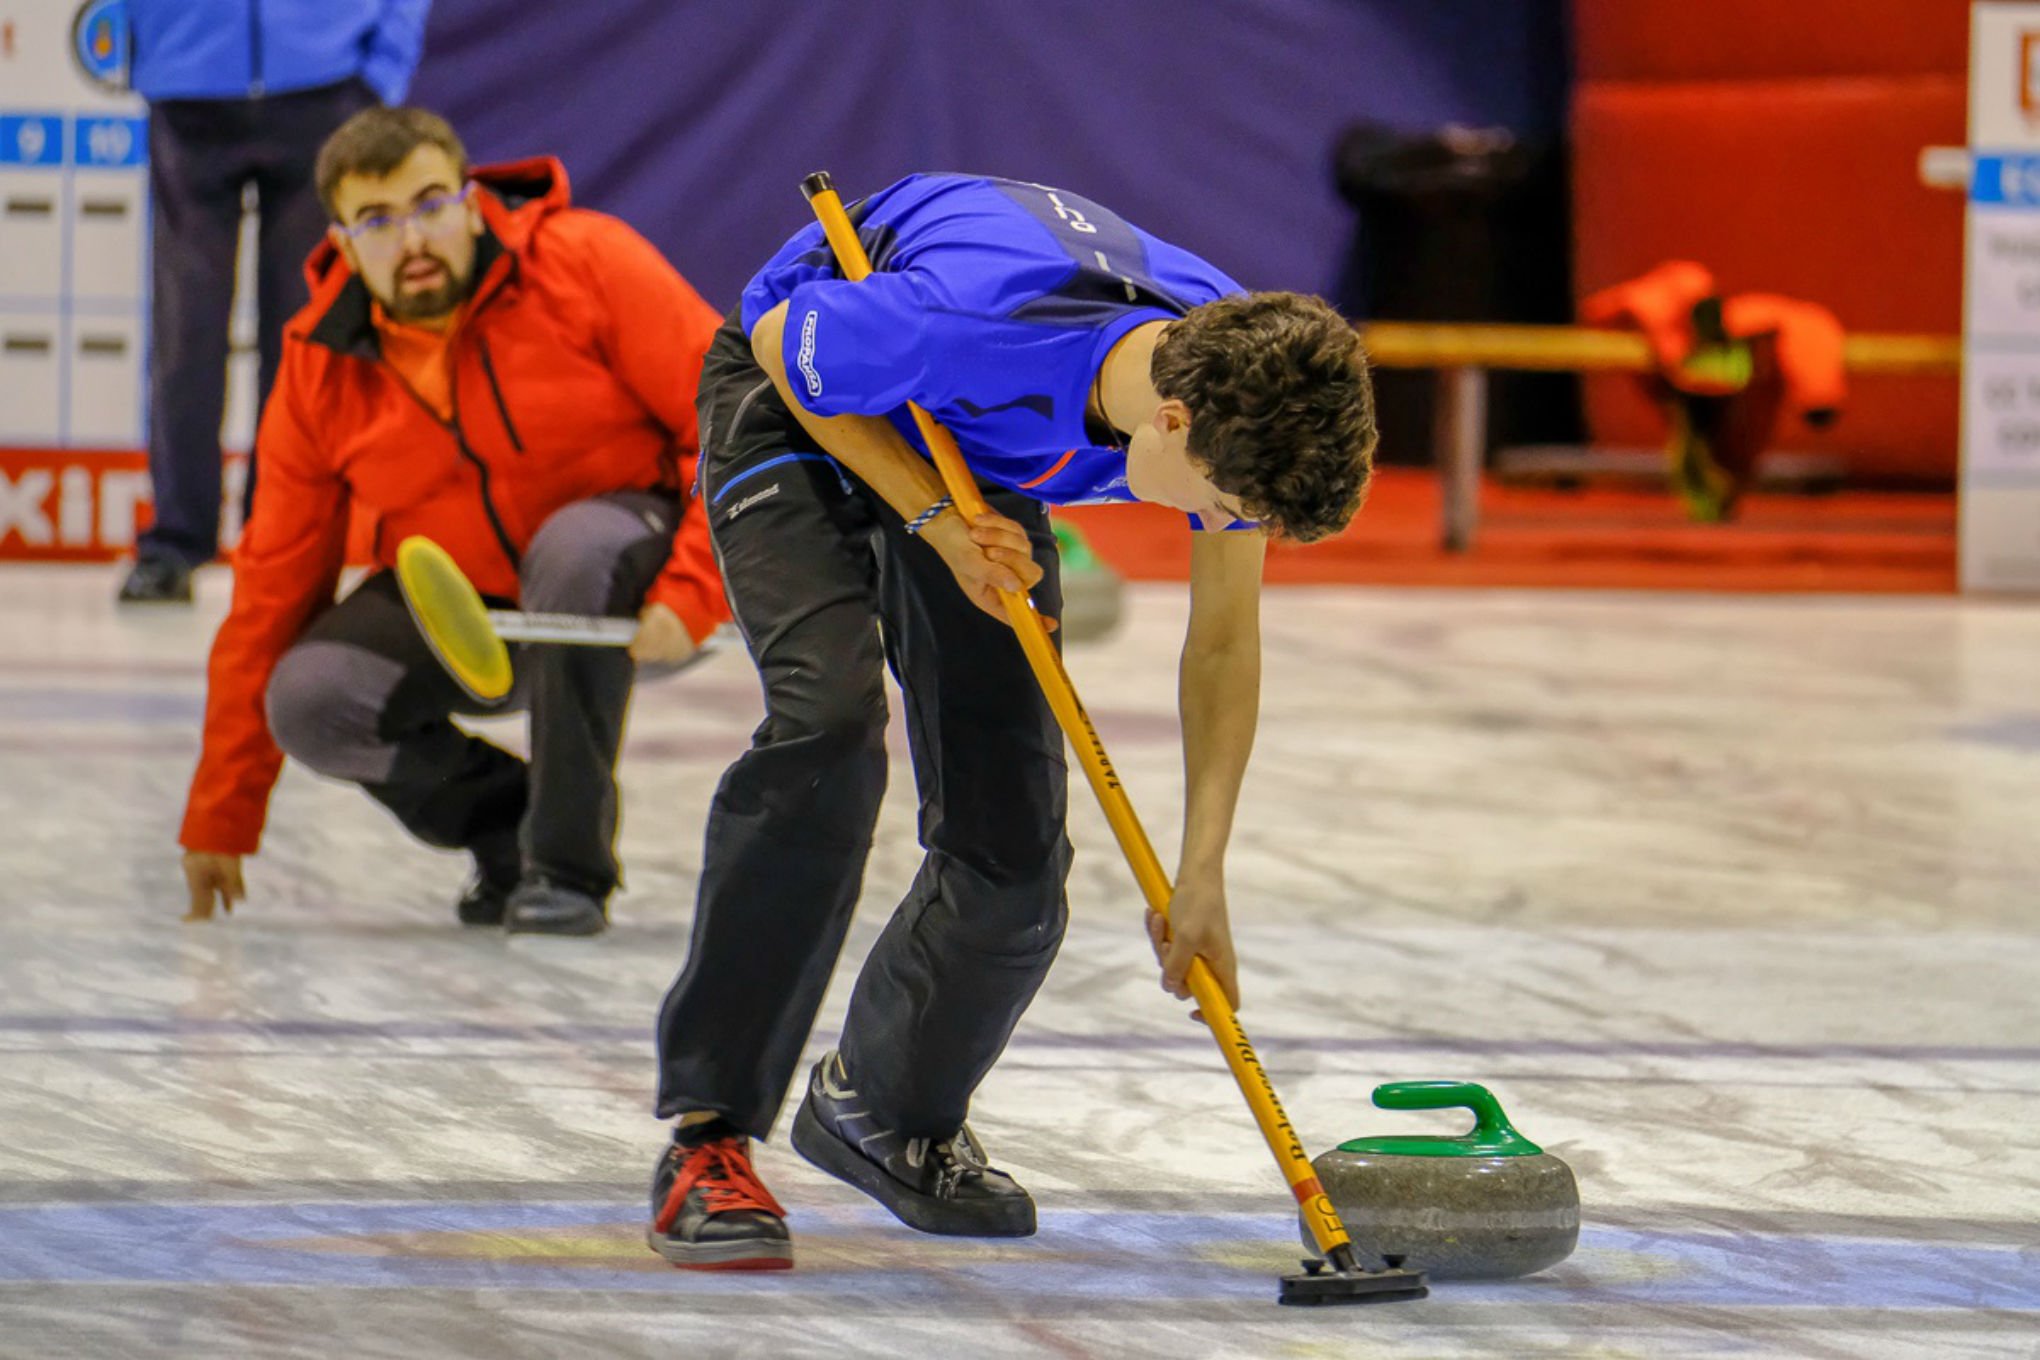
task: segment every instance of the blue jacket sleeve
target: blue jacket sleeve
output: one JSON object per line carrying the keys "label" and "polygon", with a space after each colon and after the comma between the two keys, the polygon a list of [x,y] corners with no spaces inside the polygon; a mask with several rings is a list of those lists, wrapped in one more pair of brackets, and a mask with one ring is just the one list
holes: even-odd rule
{"label": "blue jacket sleeve", "polygon": [[911,272],[880,272],[857,284],[834,278],[801,283],[790,295],[783,344],[783,359],[790,386],[802,405],[819,416],[884,414],[911,400],[929,403],[927,354],[931,315],[920,279]]}
{"label": "blue jacket sleeve", "polygon": [[383,0],[380,19],[370,37],[361,75],[387,106],[403,103],[422,53],[425,26],[430,0]]}

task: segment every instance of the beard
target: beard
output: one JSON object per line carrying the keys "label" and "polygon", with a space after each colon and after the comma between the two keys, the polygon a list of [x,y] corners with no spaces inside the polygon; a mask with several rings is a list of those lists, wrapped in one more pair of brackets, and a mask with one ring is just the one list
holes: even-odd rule
{"label": "beard", "polygon": [[[392,276],[392,296],[384,301],[385,311],[396,321],[411,323],[441,319],[457,309],[468,295],[472,281],[470,276],[457,273],[445,259],[427,250],[407,257],[399,262]],[[418,264],[427,262],[436,265],[440,272],[439,282],[426,289],[405,289],[403,277],[407,270]]]}

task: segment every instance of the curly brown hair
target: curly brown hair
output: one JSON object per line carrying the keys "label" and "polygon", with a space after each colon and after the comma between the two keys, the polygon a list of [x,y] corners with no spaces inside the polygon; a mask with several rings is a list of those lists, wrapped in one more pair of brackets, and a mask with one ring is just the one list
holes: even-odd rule
{"label": "curly brown hair", "polygon": [[1349,323],[1322,299],[1288,291],[1231,295],[1195,308],[1165,330],[1152,357],[1151,378],[1160,396],[1182,401],[1189,409],[1188,449],[1218,489],[1238,498],[1246,511],[1279,536],[1307,543],[1336,533],[1349,523],[1364,498],[1378,437],[1368,365],[1358,337]]}

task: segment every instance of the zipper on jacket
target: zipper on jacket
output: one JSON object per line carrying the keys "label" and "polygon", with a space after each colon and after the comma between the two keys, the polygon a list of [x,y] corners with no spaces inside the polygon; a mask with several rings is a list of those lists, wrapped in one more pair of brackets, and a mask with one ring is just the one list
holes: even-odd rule
{"label": "zipper on jacket", "polygon": [[261,0],[249,0],[250,70],[251,74],[250,87],[251,97],[262,98],[265,93],[265,81],[262,57],[262,27]]}
{"label": "zipper on jacket", "polygon": [[467,441],[459,419],[457,368],[453,368],[449,384],[452,415],[450,420],[439,415],[395,368],[378,359],[379,364],[389,370],[400,388],[416,402],[435,423],[450,434],[461,457],[472,465],[478,473],[483,509],[500,547],[514,571],[521,567],[521,556],[500,518],[491,493],[491,476],[487,464],[474,451]]}
{"label": "zipper on jacket", "polygon": [[448,428],[454,437],[458,451],[476,468],[480,481],[481,497],[486,515],[502,549],[514,570],[521,567],[521,556],[501,520],[493,500],[490,471],[485,461],[476,454],[468,443],[460,421],[458,371],[454,368],[449,385],[452,418]]}
{"label": "zipper on jacket", "polygon": [[[459,370],[454,346],[458,337],[449,343],[448,355],[450,419],[444,418],[421,396],[394,366],[381,359],[374,361],[389,372],[400,387],[425,411],[429,418],[453,437],[459,455],[472,465],[478,474],[483,508],[499,546],[515,573],[521,568],[521,554],[502,522],[492,495],[491,475],[487,464],[469,445],[460,421],[459,394]],[[501,290],[500,284],[485,294],[478,292],[465,324],[469,326]],[[496,398],[506,426],[518,451],[523,452],[498,391]],[[484,347],[483,362],[492,391],[496,391],[495,379]],[[251,8],[259,4],[261,0],[251,0]]]}
{"label": "zipper on jacket", "polygon": [[521,568],[521,557],[499,516],[491,491],[491,477],[487,464],[469,447],[457,417],[450,428],[459,451],[477,470],[481,485],[481,497],[486,516],[502,550],[514,570]]}
{"label": "zipper on jacket", "polygon": [[526,450],[508,408],[496,374],[485,338],[478,336],[476,342],[482,366],[497,410],[514,450],[521,456]]}

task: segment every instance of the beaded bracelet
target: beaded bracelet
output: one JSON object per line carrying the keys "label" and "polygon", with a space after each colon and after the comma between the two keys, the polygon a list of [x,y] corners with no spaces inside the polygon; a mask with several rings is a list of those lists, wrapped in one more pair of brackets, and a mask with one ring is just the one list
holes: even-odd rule
{"label": "beaded bracelet", "polygon": [[944,512],[953,507],[953,499],[945,494],[905,524],[904,531],[907,535],[916,536]]}

